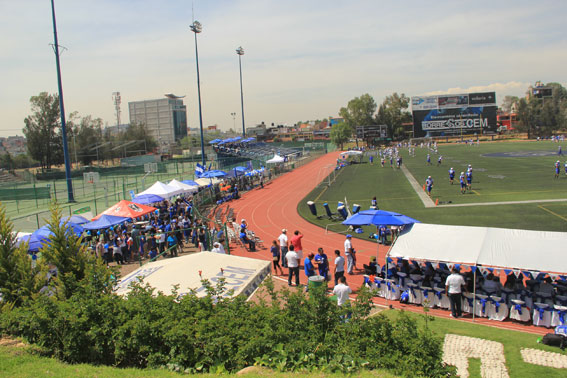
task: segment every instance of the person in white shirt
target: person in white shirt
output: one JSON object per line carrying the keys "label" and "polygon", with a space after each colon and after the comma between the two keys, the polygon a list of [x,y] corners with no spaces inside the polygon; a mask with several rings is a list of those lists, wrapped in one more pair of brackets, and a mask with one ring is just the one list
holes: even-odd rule
{"label": "person in white shirt", "polygon": [[346,284],[346,278],[342,275],[339,280],[339,284],[335,286],[333,290],[333,294],[337,296],[337,302],[338,306],[342,306],[349,301],[349,294],[353,293],[352,292],[352,289],[347,285]]}
{"label": "person in white shirt", "polygon": [[345,261],[344,257],[340,256],[340,251],[335,249],[335,253],[336,257],[334,262],[335,264],[334,272],[335,283],[335,287],[338,283],[339,278],[344,276],[344,269]]}
{"label": "person in white shirt", "polygon": [[296,287],[300,285],[299,280],[299,257],[295,251],[293,245],[289,245],[289,250],[286,255],[287,262],[288,268],[288,285],[292,287],[292,278],[294,274],[295,276]]}
{"label": "person in white shirt", "polygon": [[211,252],[215,253],[226,254],[226,253],[223,246],[219,242],[215,242],[211,251]]}
{"label": "person in white shirt", "polygon": [[286,236],[287,230],[282,228],[282,232],[278,238],[279,245],[281,253],[281,256],[282,266],[287,268],[288,267],[287,263],[286,254],[288,251],[288,239],[287,234]]}
{"label": "person in white shirt", "polygon": [[352,236],[353,235],[347,234],[346,237],[344,244],[345,255],[347,259],[347,273],[349,274],[353,274],[353,269],[355,266],[355,252],[351,242]]}
{"label": "person in white shirt", "polygon": [[450,300],[452,315],[455,319],[462,316],[461,300],[462,302],[462,288],[466,288],[464,277],[459,274],[457,269],[454,266],[451,271],[453,273],[447,277],[445,286],[446,286],[445,290]]}

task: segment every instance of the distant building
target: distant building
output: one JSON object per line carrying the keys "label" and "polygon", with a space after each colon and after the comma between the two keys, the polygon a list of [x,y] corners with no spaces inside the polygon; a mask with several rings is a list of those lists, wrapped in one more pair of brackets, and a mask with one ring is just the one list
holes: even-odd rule
{"label": "distant building", "polygon": [[187,136],[187,114],[186,107],[183,103],[182,97],[168,94],[166,98],[131,102],[128,103],[129,109],[130,123],[143,123],[146,127],[150,135],[158,142],[160,146],[172,144],[178,140]]}
{"label": "distant building", "polygon": [[110,133],[110,135],[115,136],[116,136],[122,132],[128,131],[127,130],[130,125],[128,124],[121,124],[119,125],[108,126],[103,130],[107,133]]}
{"label": "distant building", "polygon": [[12,156],[15,156],[27,153],[27,141],[25,137],[21,136],[11,136],[7,137],[0,137],[0,154],[8,153]]}

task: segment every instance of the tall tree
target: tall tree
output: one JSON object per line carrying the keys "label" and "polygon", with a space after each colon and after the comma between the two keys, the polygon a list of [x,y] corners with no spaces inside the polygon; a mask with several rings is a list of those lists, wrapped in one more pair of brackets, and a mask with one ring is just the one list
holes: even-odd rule
{"label": "tall tree", "polygon": [[34,96],[30,99],[32,114],[24,119],[25,126],[23,132],[27,139],[28,150],[31,157],[40,162],[41,168],[51,168],[52,165],[62,163],[63,159],[62,146],[62,140],[60,128],[60,115],[58,95],[45,92],[41,92],[38,96]]}
{"label": "tall tree", "polygon": [[552,135],[554,131],[561,130],[567,128],[567,90],[560,83],[549,83],[544,86],[552,88],[551,97],[540,98],[530,94],[527,99],[520,99],[518,103],[518,118],[520,122],[519,131],[528,131],[528,137],[539,136],[544,137]]}
{"label": "tall tree", "polygon": [[339,146],[342,151],[344,143],[348,142],[348,141],[352,134],[350,127],[343,122],[333,125],[330,134],[331,141],[336,145]]}
{"label": "tall tree", "polygon": [[32,260],[27,253],[27,242],[17,246],[16,237],[14,232],[13,225],[5,213],[4,207],[0,205],[0,293],[2,297],[2,302],[17,306],[37,293],[44,284],[44,279],[46,271],[45,266],[41,260],[38,260],[36,264],[32,264]]}
{"label": "tall tree", "polygon": [[343,118],[345,123],[351,129],[351,134],[356,131],[356,126],[374,125],[375,123],[374,115],[377,107],[375,100],[368,94],[364,94],[359,97],[356,97],[348,102],[347,107],[342,107],[339,112],[339,115]]}
{"label": "tall tree", "polygon": [[411,114],[408,110],[410,98],[403,94],[394,93],[391,95],[386,97],[380,106],[376,118],[376,124],[384,124],[388,126],[388,132],[391,137],[397,139],[404,137],[404,129],[402,125],[404,123],[411,122],[412,119]]}

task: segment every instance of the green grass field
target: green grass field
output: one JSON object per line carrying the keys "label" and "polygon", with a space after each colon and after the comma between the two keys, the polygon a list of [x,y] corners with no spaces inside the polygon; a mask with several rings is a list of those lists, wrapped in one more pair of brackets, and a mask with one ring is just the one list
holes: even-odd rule
{"label": "green grass field", "polygon": [[[523,348],[529,348],[543,350],[562,354],[566,354],[557,347],[551,347],[538,343],[537,340],[540,336],[516,331],[504,330],[492,327],[464,322],[451,319],[435,318],[428,322],[428,326],[438,337],[443,337],[447,334],[453,334],[483,339],[503,343],[506,365],[510,377],[565,377],[567,374],[566,369],[558,369],[525,363],[519,351]],[[480,361],[477,359],[469,359],[469,377],[480,377]],[[406,312],[407,315],[417,320],[420,326],[425,326],[425,317],[421,314]],[[399,315],[399,311],[395,310],[390,310],[383,312],[387,317],[394,318]]]}
{"label": "green grass field", "polygon": [[[404,164],[422,187],[429,174],[434,180],[432,199],[443,205],[475,204],[498,202],[567,199],[567,178],[562,167],[567,157],[561,156],[562,172],[559,179],[554,179],[554,164],[558,157],[556,153],[559,144],[550,142],[494,142],[471,146],[453,144],[439,145],[438,152],[444,157],[441,166],[437,166],[437,154],[431,153],[432,166],[426,164],[427,148],[416,148],[416,157],[410,157],[406,148],[401,150]],[[336,172],[336,179],[329,188],[323,184],[311,192],[298,206],[299,213],[311,222],[323,226],[332,223],[327,219],[316,220],[310,213],[305,201],[314,200],[321,215],[324,211],[321,204],[328,202],[332,210],[336,211],[337,201],[344,201],[345,195],[350,205],[357,203],[364,209],[369,208],[372,197],[377,196],[380,209],[399,212],[426,223],[479,226],[556,231],[567,231],[567,202],[551,202],[515,204],[492,204],[487,206],[447,207],[434,207],[426,208],[401,170],[390,168],[388,160],[385,169],[381,167],[378,157],[371,166],[366,156],[361,164],[350,165]],[[460,193],[458,178],[461,171],[465,171],[469,163],[473,168],[473,190],[464,195]],[[533,154],[526,157],[488,157],[483,155],[494,153]],[[449,185],[448,171],[451,166],[456,170],[455,185]],[[333,230],[341,230],[341,227],[334,227]],[[539,156],[545,153],[549,156]]]}

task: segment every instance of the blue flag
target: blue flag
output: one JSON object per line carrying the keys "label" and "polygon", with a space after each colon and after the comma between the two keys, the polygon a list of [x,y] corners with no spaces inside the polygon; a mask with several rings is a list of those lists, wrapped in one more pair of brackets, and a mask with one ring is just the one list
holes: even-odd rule
{"label": "blue flag", "polygon": [[205,167],[198,163],[197,162],[195,170],[195,174],[197,177],[201,177],[201,176],[205,171]]}

